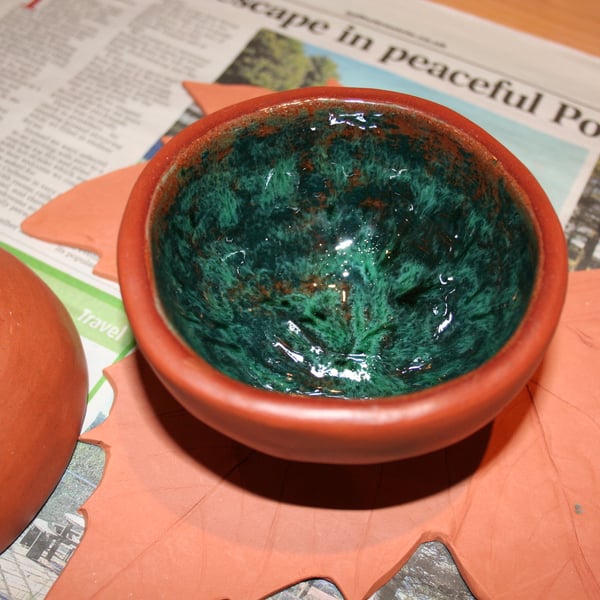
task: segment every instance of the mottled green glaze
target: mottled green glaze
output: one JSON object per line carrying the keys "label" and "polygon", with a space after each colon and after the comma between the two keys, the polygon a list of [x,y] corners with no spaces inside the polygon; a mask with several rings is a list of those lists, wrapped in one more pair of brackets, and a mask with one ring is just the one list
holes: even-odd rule
{"label": "mottled green glaze", "polygon": [[442,124],[428,124],[375,107],[370,112],[348,111],[348,107],[298,111],[288,119],[270,115],[220,135],[215,145],[178,170],[178,191],[159,212],[152,225],[154,277],[163,308],[176,330],[196,352],[224,373],[255,386],[299,394],[369,398],[400,394],[429,387],[467,372],[490,358],[511,336],[526,309],[534,278],[537,248],[528,217],[510,199],[516,192],[490,154],[479,158]]}

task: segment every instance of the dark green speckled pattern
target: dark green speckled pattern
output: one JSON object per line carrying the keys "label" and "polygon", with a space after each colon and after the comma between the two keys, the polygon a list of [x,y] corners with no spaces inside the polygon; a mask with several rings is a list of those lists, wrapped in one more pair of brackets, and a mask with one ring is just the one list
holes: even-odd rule
{"label": "dark green speckled pattern", "polygon": [[[513,207],[506,182],[497,176],[494,158],[488,155],[481,164],[446,133],[423,128],[408,115],[398,125],[389,111],[353,112],[345,108],[304,111],[293,122],[273,115],[249,128],[220,138],[220,147],[203,153],[195,165],[179,170],[180,189],[175,201],[153,225],[153,255],[156,283],[164,310],[181,336],[207,361],[230,376],[259,387],[302,394],[368,398],[400,394],[438,384],[482,364],[507,341],[525,311],[533,283],[537,249],[527,217]],[[488,167],[492,175],[481,176],[481,168]]]}

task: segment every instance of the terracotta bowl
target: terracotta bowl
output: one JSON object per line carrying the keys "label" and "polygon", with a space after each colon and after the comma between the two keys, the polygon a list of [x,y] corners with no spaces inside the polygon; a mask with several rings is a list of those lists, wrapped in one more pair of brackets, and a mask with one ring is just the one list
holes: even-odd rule
{"label": "terracotta bowl", "polygon": [[274,94],[241,103],[206,117],[183,131],[150,161],[134,187],[122,222],[117,253],[123,298],[140,349],[170,392],[196,417],[242,443],[282,458],[331,463],[374,463],[422,454],[456,442],[490,422],[526,383],[538,365],[557,325],[565,294],[567,270],[564,234],[545,193],[527,169],[489,134],[451,110],[422,99],[385,91],[342,88],[315,88]]}
{"label": "terracotta bowl", "polygon": [[69,462],[80,432],[87,400],[87,367],[80,338],[67,311],[47,285],[14,256],[0,248],[0,436],[2,451],[0,462],[0,551],[4,550],[22,531],[35,516],[56,486]]}

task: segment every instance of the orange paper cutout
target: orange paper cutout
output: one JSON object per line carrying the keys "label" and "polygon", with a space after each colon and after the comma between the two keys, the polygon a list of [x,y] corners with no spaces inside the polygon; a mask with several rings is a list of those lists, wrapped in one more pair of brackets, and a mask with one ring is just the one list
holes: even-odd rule
{"label": "orange paper cutout", "polygon": [[107,471],[99,489],[82,508],[90,521],[83,542],[51,592],[58,597],[118,598],[134,592],[142,597],[155,596],[242,600],[254,600],[310,577],[332,579],[348,600],[364,599],[389,580],[421,542],[438,538],[449,547],[470,587],[479,598],[544,599],[600,597],[600,541],[598,457],[600,453],[598,385],[590,376],[600,359],[600,312],[594,302],[600,292],[600,272],[573,274],[565,313],[543,366],[520,396],[490,426],[460,444],[419,458],[382,465],[356,467],[312,465],[278,460],[245,448],[196,421],[169,396],[138,353],[107,370],[118,394],[109,420],[85,437],[101,443],[108,451]]}
{"label": "orange paper cutout", "polygon": [[234,103],[272,93],[272,90],[252,85],[206,83],[198,82],[184,81],[183,86],[194,101],[202,110],[204,114],[208,114]]}
{"label": "orange paper cutout", "polygon": [[27,234],[46,241],[79,248],[100,255],[93,272],[98,275],[117,282],[116,251],[116,241],[123,212],[131,189],[145,163],[140,163],[84,182],[55,198],[21,223],[22,230]]}
{"label": "orange paper cutout", "polygon": [[[186,90],[206,115],[234,103],[272,93],[270,89],[252,85],[234,84],[227,84],[207,83],[187,81],[182,83]],[[338,87],[341,85],[336,79],[331,79],[327,81],[326,85],[332,87]]]}

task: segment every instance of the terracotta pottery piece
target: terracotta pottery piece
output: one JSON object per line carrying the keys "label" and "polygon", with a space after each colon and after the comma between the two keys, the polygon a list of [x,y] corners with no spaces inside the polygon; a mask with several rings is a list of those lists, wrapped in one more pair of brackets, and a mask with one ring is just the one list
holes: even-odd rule
{"label": "terracotta pottery piece", "polygon": [[180,133],[148,163],[134,186],[121,225],[117,255],[123,300],[139,347],[166,387],[194,416],[236,440],[279,457],[313,462],[372,463],[419,455],[455,443],[489,423],[524,386],[542,358],[558,322],[566,291],[567,265],[563,231],[544,192],[524,166],[491,136],[457,113],[429,101],[392,92],[344,88],[308,88],[251,99],[209,115]]}
{"label": "terracotta pottery piece", "polygon": [[79,435],[86,406],[87,390],[87,368],[80,338],[67,311],[48,286],[14,256],[0,248],[0,439],[2,444],[0,467],[0,551],[6,548],[35,516],[58,482],[70,459]]}

